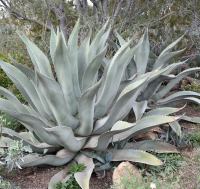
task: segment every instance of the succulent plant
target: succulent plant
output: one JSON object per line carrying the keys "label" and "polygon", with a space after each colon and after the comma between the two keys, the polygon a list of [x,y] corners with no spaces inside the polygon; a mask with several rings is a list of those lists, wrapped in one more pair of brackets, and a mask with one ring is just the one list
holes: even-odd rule
{"label": "succulent plant", "polygon": [[[63,35],[58,30],[55,34],[53,27],[51,32],[50,49],[52,64],[40,49],[23,34],[18,34],[26,45],[34,66],[34,71],[19,63],[10,56],[14,66],[0,60],[0,65],[16,86],[27,101],[28,105],[21,104],[19,100],[7,89],[0,87],[0,93],[8,99],[0,99],[0,107],[2,111],[16,119],[28,129],[28,132],[18,133],[6,128],[2,128],[2,135],[5,137],[0,140],[1,147],[8,147],[12,140],[23,140],[24,145],[30,145],[33,151],[42,155],[36,156],[30,154],[25,156],[20,164],[21,167],[50,165],[55,166],[60,166],[74,160],[87,167],[84,171],[75,173],[74,176],[81,188],[85,189],[89,188],[89,180],[94,167],[93,158],[86,156],[87,152],[101,152],[111,148],[112,156],[111,161],[129,160],[154,165],[160,165],[163,163],[154,156],[142,150],[144,146],[133,149],[125,145],[126,149],[116,149],[112,151],[112,143],[117,143],[138,135],[164,123],[171,123],[175,125],[176,121],[181,116],[167,116],[170,114],[177,112],[179,108],[162,107],[174,104],[170,100],[155,104],[148,104],[149,108],[161,107],[163,108],[152,110],[145,114],[146,107],[152,96],[154,100],[159,99],[171,88],[172,84],[163,92],[161,90],[157,95],[153,95],[162,81],[168,79],[172,79],[176,82],[186,74],[176,77],[168,74],[183,63],[176,63],[172,65],[166,66],[170,58],[173,57],[169,52],[172,46],[166,48],[154,64],[154,68],[152,72],[145,73],[147,63],[149,55],[149,46],[147,30],[135,47],[129,48],[130,45],[134,38],[127,42],[123,42],[122,46],[118,49],[113,58],[109,60],[105,58],[108,46],[106,43],[111,29],[106,30],[106,25],[101,29],[90,44],[90,35],[85,39],[78,50],[78,36],[79,20],[77,22],[66,45]],[[64,169],[53,177],[49,184],[49,189],[53,189],[58,181],[65,182],[70,178],[66,174],[68,169]],[[158,142],[151,144],[151,148],[159,150],[159,146],[164,146],[166,152],[176,152],[176,147]],[[122,121],[129,113],[133,107],[136,117],[136,121],[132,123]],[[192,99],[191,94],[185,94],[186,99]],[[101,67],[103,75],[99,77],[98,73]],[[176,102],[182,100],[182,96],[177,96]]]}
{"label": "succulent plant", "polygon": [[[190,102],[197,104],[200,104],[199,98],[200,96],[199,92],[189,91],[183,91],[177,92],[163,99],[174,86],[185,77],[190,74],[195,73],[200,71],[200,67],[190,68],[183,71],[179,70],[179,74],[175,76],[175,75],[170,74],[173,70],[178,69],[188,60],[181,62],[174,63],[174,57],[181,54],[185,49],[175,52],[171,52],[174,46],[181,40],[183,36],[182,36],[163,50],[158,57],[152,52],[150,50],[148,46],[148,41],[144,42],[138,49],[138,50],[131,60],[124,73],[123,78],[128,79],[133,74],[139,71],[138,76],[147,74],[149,70],[148,67],[150,67],[152,72],[157,71],[155,73],[162,72],[160,75],[149,82],[136,99],[136,103],[133,104],[133,109],[136,116],[137,121],[146,116],[153,115],[157,115],[164,110],[170,111],[170,109],[167,110],[165,107],[174,107],[179,104]],[[108,40],[109,44],[113,47],[115,51],[119,51],[117,50],[127,42],[116,32],[120,46],[112,41]],[[175,121],[169,124],[180,137],[181,130],[180,126],[177,121]],[[186,116],[182,116],[181,119],[197,123],[200,123],[200,118],[196,117],[192,118]],[[146,114],[143,113],[148,109],[156,109]],[[166,85],[162,85],[163,81],[166,81],[169,80],[171,81]],[[142,56],[145,52],[146,57]],[[162,70],[166,70],[163,73]],[[108,59],[105,61],[109,61]]]}

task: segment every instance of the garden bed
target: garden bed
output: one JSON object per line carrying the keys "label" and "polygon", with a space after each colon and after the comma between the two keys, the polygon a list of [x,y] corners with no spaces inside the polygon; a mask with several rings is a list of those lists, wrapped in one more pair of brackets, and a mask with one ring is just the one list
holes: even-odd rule
{"label": "garden bed", "polygon": [[[4,179],[14,183],[22,189],[47,189],[50,180],[52,176],[53,176],[66,166],[59,167],[55,167],[49,166],[40,168],[32,167],[24,168],[21,170],[14,169],[13,171],[9,173],[5,172],[1,172],[1,174]],[[187,164],[178,169],[179,170],[172,175],[167,175],[172,178],[161,178],[164,180],[167,179],[167,183],[170,179],[170,183],[174,179],[176,183],[177,183],[183,188],[191,189],[200,188],[200,149],[196,146],[192,148],[187,148],[183,149],[180,153],[181,157],[181,160],[186,162]],[[98,179],[93,172],[90,182],[90,189],[107,189],[111,187],[112,183],[112,172],[106,172],[106,176],[104,178]],[[181,115],[184,114],[190,117],[200,117],[200,110],[199,106],[190,104],[183,109],[178,112],[177,115]],[[200,124],[195,124],[181,120],[180,125],[186,129],[186,133],[190,132],[191,133],[196,133],[200,134]],[[179,177],[179,181],[175,180]],[[197,142],[198,144],[198,137]]]}

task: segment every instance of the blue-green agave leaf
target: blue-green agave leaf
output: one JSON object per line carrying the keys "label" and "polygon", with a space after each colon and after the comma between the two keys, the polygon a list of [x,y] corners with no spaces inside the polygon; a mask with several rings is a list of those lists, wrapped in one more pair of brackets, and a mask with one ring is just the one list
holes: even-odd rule
{"label": "blue-green agave leaf", "polygon": [[150,82],[145,90],[142,94],[138,96],[137,100],[138,102],[146,100],[149,101],[151,98],[159,88],[162,82],[166,80],[174,79],[177,76],[171,75],[161,75],[155,79],[151,82]]}
{"label": "blue-green agave leaf", "polygon": [[83,171],[75,173],[74,176],[76,180],[82,189],[89,189],[89,181],[94,168],[94,164],[92,158],[90,158],[85,155],[81,153],[79,153],[75,158],[75,159],[78,163],[79,164],[84,164],[86,167]]}
{"label": "blue-green agave leaf", "polygon": [[78,19],[70,36],[69,35],[68,48],[71,63],[72,71],[72,78],[74,90],[74,93],[77,101],[80,97],[81,95],[80,84],[79,86],[78,65],[78,32],[80,23],[80,19]]}
{"label": "blue-green agave leaf", "polygon": [[173,107],[179,104],[190,102],[192,102],[196,104],[200,104],[200,100],[196,98],[192,97],[187,97],[189,98],[185,98],[174,100],[166,101],[152,105],[149,105],[149,108],[156,109],[154,108],[165,107]]}
{"label": "blue-green agave leaf", "polygon": [[108,131],[100,135],[93,136],[90,138],[89,139],[84,147],[85,148],[87,148],[99,151],[105,150],[108,146],[112,137],[117,134],[131,129],[135,125],[134,123],[130,124],[124,124],[124,122],[120,121],[119,121],[115,123],[112,128],[111,131]]}
{"label": "blue-green agave leaf", "polygon": [[[107,120],[106,120],[103,118],[106,122],[102,122],[101,119],[96,121],[94,128],[93,134],[99,134],[103,133],[107,131],[113,126],[116,121],[121,120],[124,118],[131,109],[134,102],[136,98],[145,85],[149,75],[147,75],[144,78],[131,84],[124,89],[120,95],[117,101],[111,110],[108,116]],[[101,125],[102,124],[104,125]]]}
{"label": "blue-green agave leaf", "polygon": [[34,131],[41,140],[48,144],[53,145],[58,145],[58,142],[49,135],[44,129],[46,127],[48,127],[42,120],[38,118],[31,115],[17,112],[16,113],[14,109],[13,111],[14,106],[12,106],[12,104],[7,101],[3,99],[0,99],[0,106],[1,110],[10,116],[13,117],[18,120],[23,124],[25,123],[26,124]]}
{"label": "blue-green agave leaf", "polygon": [[83,76],[82,87],[82,91],[84,92],[91,87],[97,82],[97,77],[98,71],[103,61],[103,57],[104,58],[107,51],[107,44],[104,49],[93,59],[87,68]]}
{"label": "blue-green agave leaf", "polygon": [[54,56],[56,48],[58,41],[58,37],[55,32],[52,24],[51,28],[51,32],[50,45],[50,53],[53,63],[54,61]]}
{"label": "blue-green agave leaf", "polygon": [[147,29],[142,38],[140,42],[139,41],[140,46],[135,56],[134,55],[134,60],[136,64],[137,70],[138,71],[140,70],[139,74],[138,72],[138,76],[139,76],[145,73],[146,71],[147,64],[149,56],[150,46],[149,48],[148,33],[148,29]]}
{"label": "blue-green agave leaf", "polygon": [[80,122],[80,126],[76,129],[75,134],[78,135],[82,136],[86,136],[90,135],[93,129],[93,125],[94,119],[93,121],[94,113],[94,107],[96,94],[101,84],[101,79],[97,84],[90,88],[86,91],[85,92],[81,97],[79,101],[79,107],[78,109]]}
{"label": "blue-green agave leaf", "polygon": [[40,89],[39,91],[36,85],[36,79],[34,71],[27,67],[22,64],[19,63],[15,60],[9,55],[9,57],[15,66],[28,77],[31,81],[36,90],[42,105],[43,105],[45,111],[54,122],[56,122],[56,120],[51,110],[50,109],[45,97],[44,96],[41,92]]}
{"label": "blue-green agave leaf", "polygon": [[98,100],[96,104],[95,105],[95,116],[93,117],[97,118],[101,117],[105,115],[109,107],[107,106],[109,102],[109,97],[111,92],[113,88],[113,84],[116,74],[117,68],[120,62],[120,60],[126,50],[132,41],[133,39],[130,40],[130,41],[125,44],[125,45],[120,48],[111,61],[107,72],[105,84],[101,95]]}
{"label": "blue-green agave leaf", "polygon": [[78,51],[78,69],[79,81],[79,85],[82,86],[82,81],[84,73],[89,63],[88,60],[89,42],[90,44],[90,36],[88,36],[83,42],[80,47]]}
{"label": "blue-green agave leaf", "polygon": [[[175,117],[169,116],[149,116],[142,118],[138,123],[137,121],[136,125],[127,131],[116,135],[113,138],[113,142],[117,142],[121,140],[132,138],[133,138],[138,135],[146,132],[161,124],[167,123],[175,121],[181,117],[179,116]],[[132,126],[131,125],[131,123],[124,122],[122,123],[128,127]]]}
{"label": "blue-green agave leaf", "polygon": [[109,29],[105,32],[101,38],[100,42],[98,43],[98,47],[96,53],[97,54],[99,54],[103,49],[106,43],[110,33],[111,29],[111,27],[109,27]]}
{"label": "blue-green agave leaf", "polygon": [[19,37],[21,38],[24,43],[25,43],[29,53],[30,53],[31,58],[34,65],[38,70],[39,71],[46,76],[51,78],[54,79],[53,73],[52,72],[50,63],[44,53],[32,42],[27,38],[25,34],[22,34],[22,35],[18,32]]}
{"label": "blue-green agave leaf", "polygon": [[91,44],[89,48],[88,60],[89,62],[89,64],[92,60],[97,54],[97,49],[101,50],[99,49],[103,48],[102,44],[100,43],[98,42],[100,42],[105,30],[108,23],[108,20],[107,22],[102,28],[96,35]]}
{"label": "blue-green agave leaf", "polygon": [[57,151],[56,155],[47,155],[42,157],[30,154],[25,156],[22,158],[22,162],[20,164],[21,167],[23,167],[38,166],[43,165],[60,166],[65,164],[69,162],[71,160],[76,156],[76,153],[71,152],[65,149],[64,149]]}
{"label": "blue-green agave leaf", "polygon": [[177,75],[177,77],[169,82],[166,87],[154,95],[152,98],[155,102],[164,97],[178,82],[183,78],[192,73],[200,71],[200,68],[196,67],[197,68],[191,68],[184,71]]}
{"label": "blue-green agave leaf", "polygon": [[44,128],[51,137],[55,139],[58,143],[58,144],[62,146],[66,149],[72,152],[78,152],[84,145],[86,143],[87,137],[75,137],[73,131],[70,127],[64,126],[56,126],[58,127],[48,128]]}
{"label": "blue-green agave leaf", "polygon": [[170,122],[169,124],[171,127],[176,133],[180,138],[181,136],[181,128],[178,122],[179,121],[173,121],[175,122]]}
{"label": "blue-green agave leaf", "polygon": [[182,36],[168,46],[163,50],[159,56],[160,57],[170,52],[175,45],[184,37],[184,35]]}
{"label": "blue-green agave leaf", "polygon": [[144,114],[143,117],[151,116],[156,115],[167,115],[177,112],[185,107],[184,105],[182,108],[167,107],[159,108],[154,109]]}
{"label": "blue-green agave leaf", "polygon": [[170,61],[172,59],[176,56],[180,54],[184,51],[185,51],[185,49],[181,49],[183,50],[168,53],[160,57],[160,55],[158,58],[155,63],[153,67],[153,70],[159,68],[159,67],[162,68],[166,67]]}
{"label": "blue-green agave leaf", "polygon": [[116,150],[113,155],[112,161],[122,161],[126,160],[127,161],[131,161],[136,162],[143,163],[156,166],[164,164],[160,161],[160,160],[151,154],[148,153],[143,151],[138,150],[126,149],[122,149],[120,150]]}
{"label": "blue-green agave leaf", "polygon": [[143,100],[145,101],[141,101],[139,102],[135,101],[133,104],[133,109],[135,114],[136,120],[137,121],[139,121],[144,113],[147,107],[147,100]]}
{"label": "blue-green agave leaf", "polygon": [[79,123],[79,121],[70,114],[68,109],[66,105],[64,97],[60,87],[57,82],[47,77],[36,71],[38,80],[37,84],[39,88],[44,95],[45,96],[50,108],[52,111],[56,119],[58,125],[66,125],[70,127],[74,130],[78,127]]}
{"label": "blue-green agave leaf", "polygon": [[2,133],[3,137],[4,135],[5,137],[0,139],[0,147],[8,147],[13,145],[11,144],[15,141],[19,141],[23,140],[23,146],[30,146],[34,152],[38,153],[43,154],[44,150],[44,149],[48,149],[47,154],[51,153],[56,152],[62,148],[61,146],[57,145],[55,146],[44,143],[40,143],[36,144],[32,142],[31,141],[30,134],[28,132],[18,133],[12,130],[7,128],[3,128],[1,133]]}
{"label": "blue-green agave leaf", "polygon": [[43,107],[38,95],[38,94],[34,86],[31,81],[27,78],[25,74],[24,74],[19,70],[15,67],[8,63],[6,63],[0,60],[0,65],[5,72],[10,78],[16,86],[23,96],[27,101],[33,109],[41,115],[48,120],[50,120],[51,119],[45,111],[44,107]]}
{"label": "blue-green agave leaf", "polygon": [[181,119],[184,120],[195,123],[200,123],[200,118],[198,117],[194,117],[182,116]]}
{"label": "blue-green agave leaf", "polygon": [[[77,113],[77,101],[76,101],[74,88],[73,81],[73,69],[71,63],[70,57],[66,44],[61,35],[59,37],[57,46],[55,50],[55,54],[54,57],[55,57],[54,61],[54,65],[55,69],[59,84],[60,84],[64,98],[65,101],[68,109],[71,114],[74,115]],[[67,70],[67,75],[66,73]]]}
{"label": "blue-green agave leaf", "polygon": [[82,153],[89,157],[97,160],[104,164],[106,163],[104,159],[96,154],[92,152],[85,151],[81,151]]}
{"label": "blue-green agave leaf", "polygon": [[112,168],[114,166],[110,163],[112,162],[110,162],[106,163],[106,164],[99,167],[93,170],[95,171],[99,171],[108,170]]}
{"label": "blue-green agave leaf", "polygon": [[179,153],[176,147],[177,146],[172,145],[168,143],[158,141],[150,140],[143,140],[145,141],[136,142],[126,143],[126,146],[125,144],[124,149],[133,149],[145,151],[152,151],[158,153]]}
{"label": "blue-green agave leaf", "polygon": [[134,55],[137,51],[138,50],[138,46],[135,46],[133,49],[129,50],[125,53],[124,54],[121,58],[117,69],[116,72],[115,77],[113,81],[113,86],[115,86],[110,92],[109,98],[108,102],[107,107],[111,107],[110,106],[112,103],[118,91],[118,89],[120,85],[122,78],[124,72],[127,66],[130,62]]}

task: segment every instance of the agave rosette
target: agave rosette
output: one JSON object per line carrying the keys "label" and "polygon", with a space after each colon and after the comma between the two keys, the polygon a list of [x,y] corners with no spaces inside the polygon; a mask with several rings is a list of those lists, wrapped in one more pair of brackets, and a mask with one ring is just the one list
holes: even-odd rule
{"label": "agave rosette", "polygon": [[[87,167],[83,172],[79,172],[74,175],[81,188],[85,189],[89,188],[89,180],[94,167],[93,159],[80,152],[83,151],[90,151],[94,152],[106,150],[111,142],[118,142],[138,135],[164,123],[172,123],[181,117],[177,116],[167,116],[178,111],[179,109],[171,107],[156,109],[144,114],[148,102],[154,94],[150,91],[150,87],[154,92],[163,80],[176,78],[168,74],[181,63],[174,64],[177,65],[163,66],[164,63],[155,63],[155,69],[151,72],[145,73],[146,65],[149,55],[149,44],[147,35],[147,31],[136,46],[132,48],[129,47],[133,39],[127,42],[123,41],[123,43],[111,60],[106,59],[107,45],[106,43],[111,29],[106,30],[106,25],[101,29],[90,44],[90,35],[85,39],[78,50],[78,36],[79,22],[78,20],[69,38],[68,44],[66,44],[62,33],[51,31],[50,53],[53,64],[52,66],[48,59],[40,49],[23,34],[18,34],[26,45],[28,51],[34,66],[34,71],[16,61],[11,56],[10,58],[15,66],[0,60],[0,65],[16,86],[29,104],[27,105],[22,104],[11,92],[0,86],[0,93],[8,99],[0,99],[0,107],[2,111],[18,120],[27,128],[29,132],[19,133],[3,127],[2,134],[5,137],[0,140],[0,145],[4,147],[8,146],[13,140],[23,140],[23,145],[30,145],[33,151],[43,155],[38,157],[31,154],[24,157],[20,167],[49,165],[60,166],[65,164],[73,159],[79,163],[84,163]],[[163,163],[154,156],[145,151],[144,145],[141,145],[136,148],[115,149],[111,161],[129,160],[154,165],[160,165]],[[66,176],[67,168],[52,178],[49,184],[49,189],[53,189],[57,181],[66,182],[69,176]],[[160,150],[164,146],[166,152],[175,152],[176,148],[168,144],[158,142],[149,144],[148,148]],[[128,114],[133,107],[137,120],[133,123],[129,123],[122,121]],[[99,76],[100,71],[104,66],[103,75]],[[53,65],[55,73],[52,72]]]}

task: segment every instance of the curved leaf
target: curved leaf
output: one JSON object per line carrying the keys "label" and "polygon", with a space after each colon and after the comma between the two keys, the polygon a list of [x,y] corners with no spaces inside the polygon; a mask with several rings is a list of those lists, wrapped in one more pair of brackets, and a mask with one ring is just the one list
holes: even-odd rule
{"label": "curved leaf", "polygon": [[44,107],[43,107],[39,97],[35,88],[31,82],[26,76],[25,74],[24,74],[19,70],[15,67],[8,63],[6,63],[0,60],[0,65],[4,71],[5,71],[8,76],[13,82],[16,86],[23,96],[27,101],[33,109],[41,115],[48,120],[50,120],[51,119],[47,113],[45,111]]}
{"label": "curved leaf", "polygon": [[196,92],[190,91],[181,91],[177,92],[169,96],[164,99],[162,99],[156,102],[156,104],[159,103],[157,104],[161,103],[170,102],[175,100],[179,100],[190,97],[195,97],[199,98],[200,96],[200,94]]}
{"label": "curved leaf", "polygon": [[189,98],[185,98],[178,100],[180,99],[174,100],[172,100],[160,103],[153,105],[149,105],[149,108],[156,109],[154,108],[165,107],[170,107],[174,106],[173,107],[179,104],[190,102],[197,103],[195,104],[200,104],[200,100],[196,98],[191,97]]}
{"label": "curved leaf", "polygon": [[66,125],[70,127],[74,130],[78,127],[79,123],[79,121],[70,114],[65,102],[63,94],[58,83],[53,80],[52,79],[47,77],[36,71],[38,80],[38,86],[41,91],[45,96],[50,108],[52,111],[56,119],[58,125]]}
{"label": "curved leaf", "polygon": [[63,165],[67,163],[71,160],[76,156],[76,153],[71,152],[66,150],[67,149],[62,149],[55,154],[57,155],[48,155],[41,157],[40,156],[38,157],[30,154],[23,157],[22,160],[23,162],[20,163],[20,166],[23,167],[37,166],[44,165],[59,166]]}
{"label": "curved leaf", "polygon": [[53,63],[54,61],[54,55],[56,48],[58,40],[58,36],[56,34],[54,30],[53,25],[51,25],[51,31],[50,46],[50,53]]}
{"label": "curved leaf", "polygon": [[[118,142],[118,141],[130,138],[133,138],[138,135],[142,133],[144,133],[152,129],[158,125],[175,121],[181,117],[162,116],[148,116],[143,118],[132,128],[125,132],[118,134],[113,137],[113,142]],[[123,124],[127,125],[127,127],[130,127],[131,123],[123,122]]]}
{"label": "curved leaf", "polygon": [[[54,59],[54,66],[58,80],[59,83],[61,87],[63,95],[64,95],[64,99],[66,103],[68,109],[71,114],[74,115],[77,113],[77,102],[75,96],[73,81],[72,76],[73,78],[72,73],[73,71],[72,66],[70,62],[70,56],[64,40],[62,37],[62,35],[59,36],[59,37],[57,46],[55,50]],[[67,75],[66,73],[67,70]]]}
{"label": "curved leaf", "polygon": [[90,158],[83,154],[79,153],[75,158],[75,159],[78,163],[79,164],[84,164],[86,167],[83,171],[75,173],[74,176],[76,180],[82,189],[89,189],[89,181],[94,168],[94,164],[92,158]]}
{"label": "curved leaf", "polygon": [[75,134],[82,136],[86,136],[90,135],[93,129],[93,125],[94,119],[93,121],[94,116],[94,112],[95,96],[101,84],[101,79],[97,84],[87,90],[81,97],[79,101],[79,109],[78,107],[79,112],[80,126],[76,129]]}
{"label": "curved leaf", "polygon": [[200,68],[196,67],[197,68],[191,68],[186,70],[182,72],[178,75],[177,76],[177,77],[169,82],[166,87],[154,95],[152,98],[154,101],[157,101],[165,96],[179,81],[186,76],[190,74],[195,72],[200,71]]}
{"label": "curved leaf", "polygon": [[[107,120],[102,122],[101,119],[96,121],[94,128],[94,130],[92,134],[99,134],[103,133],[107,131],[113,126],[115,122],[124,118],[131,109],[134,102],[141,89],[143,89],[143,87],[146,83],[144,82],[147,81],[148,77],[148,75],[142,79],[131,84],[124,89],[119,97],[117,102],[115,104],[111,110]],[[102,125],[98,123],[103,123],[103,125]],[[105,120],[104,117],[103,119]]]}
{"label": "curved leaf", "polygon": [[107,44],[104,49],[93,59],[87,68],[83,76],[82,87],[82,91],[84,92],[95,84],[97,80],[97,76],[98,70],[100,67],[103,61],[103,57],[104,58],[107,51],[107,46],[108,48]]}
{"label": "curved leaf", "polygon": [[146,100],[139,102],[135,101],[133,104],[133,109],[135,114],[136,120],[137,121],[139,121],[141,118],[146,109],[147,105],[147,101]]}
{"label": "curved leaf", "polygon": [[116,122],[110,131],[104,133],[99,136],[94,136],[89,139],[84,147],[85,148],[94,149],[92,150],[100,151],[105,150],[107,148],[110,141],[113,136],[119,133],[121,133],[125,131],[129,130],[136,125],[134,123],[130,124],[123,124],[127,122],[117,121],[119,122]]}
{"label": "curved leaf", "polygon": [[142,94],[138,96],[137,100],[138,102],[146,100],[149,101],[151,98],[159,88],[162,82],[166,80],[169,80],[175,78],[175,76],[173,75],[161,75],[155,79],[151,82],[150,82],[145,90]]}
{"label": "curved leaf", "polygon": [[135,48],[129,50],[125,53],[124,54],[121,58],[117,68],[115,76],[113,82],[113,86],[114,86],[110,92],[109,98],[108,102],[107,107],[111,107],[110,106],[112,103],[118,91],[122,78],[124,72],[127,66],[130,62],[132,59],[132,58],[137,51],[138,47],[137,45],[136,47],[133,47]]}
{"label": "curved leaf", "polygon": [[80,152],[82,153],[89,157],[93,159],[96,159],[102,163],[105,164],[106,162],[103,158],[92,152],[82,151]]}
{"label": "curved leaf", "polygon": [[78,51],[78,69],[79,81],[79,85],[82,86],[82,81],[84,73],[89,63],[88,60],[89,42],[90,44],[90,36],[88,36],[83,42],[80,47]]}
{"label": "curved leaf", "polygon": [[21,104],[21,102],[8,90],[2,87],[0,87],[0,94],[1,94],[7,98],[11,103],[12,101],[12,103],[19,112],[24,113],[29,113],[23,104]]}
{"label": "curved leaf", "polygon": [[145,141],[136,142],[126,143],[126,146],[125,144],[124,149],[135,149],[145,151],[153,151],[157,153],[179,153],[176,147],[177,146],[172,145],[168,143],[158,141],[148,140],[143,140]]}
{"label": "curved leaf", "polygon": [[140,43],[140,46],[135,56],[134,55],[134,60],[136,64],[137,70],[138,72],[140,69],[140,73],[139,71],[138,76],[143,75],[146,71],[147,64],[149,56],[150,48],[148,38],[148,29],[147,29],[144,34],[142,38],[139,43]]}
{"label": "curved leaf", "polygon": [[72,78],[74,90],[74,94],[77,101],[80,98],[81,94],[79,83],[78,68],[78,32],[80,23],[80,19],[78,19],[69,38],[68,43],[68,49],[71,63],[72,71]]}
{"label": "curved leaf", "polygon": [[72,152],[77,152],[85,145],[87,138],[88,137],[75,137],[73,132],[71,128],[66,126],[56,126],[58,127],[49,128],[45,128],[45,129],[50,136],[50,137],[55,139],[58,143],[66,149]]}
{"label": "curved leaf", "polygon": [[99,51],[102,47],[98,46],[103,44],[99,44],[100,41],[103,35],[105,30],[108,23],[108,20],[106,23],[102,28],[96,35],[93,40],[89,48],[88,60],[89,62],[90,63],[94,57],[95,57],[97,53],[97,49],[99,48]]}
{"label": "curved leaf", "polygon": [[27,38],[25,34],[23,34],[21,35],[18,31],[18,34],[19,36],[26,45],[27,48],[30,54],[32,61],[34,64],[34,65],[38,70],[39,71],[46,76],[52,78],[50,79],[54,79],[54,77],[52,73],[51,66],[47,58],[43,52],[32,42]]}
{"label": "curved leaf", "polygon": [[98,44],[98,48],[97,49],[96,54],[99,54],[103,49],[106,43],[110,33],[111,29],[111,27],[109,27],[109,29],[105,32],[101,38],[101,39]]}
{"label": "curved leaf", "polygon": [[160,67],[161,68],[163,68],[167,66],[171,59],[172,59],[176,56],[180,54],[184,51],[185,51],[185,49],[181,49],[183,50],[168,53],[158,57],[158,58],[155,63],[153,67],[153,71],[154,70]]}
{"label": "curved leaf", "polygon": [[175,122],[170,122],[169,124],[171,127],[176,133],[180,138],[181,136],[181,128],[178,122],[179,121],[173,121]]}
{"label": "curved leaf", "polygon": [[103,89],[102,93],[100,97],[95,105],[95,116],[93,117],[98,118],[104,116],[107,111],[108,107],[107,106],[110,94],[110,93],[112,90],[113,84],[117,69],[118,65],[120,61],[120,59],[123,55],[126,50],[132,41],[134,39],[132,39],[128,42],[118,50],[118,52],[114,55],[113,59],[112,59],[107,72],[106,78],[105,85]]}
{"label": "curved leaf", "polygon": [[29,78],[33,84],[35,88],[35,90],[36,90],[42,105],[43,105],[45,112],[50,116],[50,120],[51,118],[55,123],[56,121],[56,120],[51,110],[50,109],[45,97],[44,96],[41,92],[40,89],[39,91],[36,85],[36,79],[34,71],[33,71],[29,68],[25,66],[24,65],[19,63],[15,60],[9,55],[9,57],[15,66]]}
{"label": "curved leaf", "polygon": [[67,175],[67,173],[71,168],[69,167],[69,163],[66,168],[62,170],[53,176],[50,181],[48,187],[48,189],[55,189],[55,187],[58,182],[65,183],[66,183],[68,179],[73,175],[71,174]]}
{"label": "curved leaf", "polygon": [[167,115],[177,112],[185,107],[185,106],[181,108],[166,107],[162,108],[157,108],[150,111],[146,113],[145,113],[143,117],[151,116],[158,115]]}
{"label": "curved leaf", "polygon": [[112,162],[110,162],[106,163],[106,164],[99,167],[94,170],[95,171],[99,171],[108,170],[112,168],[113,167],[111,163]]}
{"label": "curved leaf", "polygon": [[121,150],[116,150],[113,155],[112,161],[122,161],[124,160],[136,162],[143,163],[156,166],[164,164],[159,160],[159,159],[152,155],[143,151],[128,149],[123,149]]}
{"label": "curved leaf", "polygon": [[2,111],[14,118],[18,120],[23,124],[25,123],[26,124],[30,127],[31,127],[34,132],[35,130],[35,132],[41,140],[48,144],[53,145],[58,145],[57,141],[52,138],[44,129],[44,128],[48,126],[40,119],[31,115],[22,113],[14,112],[16,110],[10,109],[12,108],[9,103],[10,102],[6,102],[6,100],[0,99],[0,107]]}
{"label": "curved leaf", "polygon": [[18,133],[12,130],[7,128],[3,128],[2,131],[2,135],[6,137],[7,138],[1,138],[0,141],[0,147],[7,147],[11,146],[14,140],[18,140],[19,141],[23,140],[23,145],[26,146],[28,146],[29,144],[33,151],[34,152],[38,153],[43,154],[45,149],[49,150],[47,152],[47,153],[51,153],[56,152],[61,149],[61,146],[55,146],[49,145],[45,143],[33,144],[35,143],[31,142],[30,136],[29,133],[25,132],[21,133],[18,134]]}
{"label": "curved leaf", "polygon": [[175,41],[169,45],[161,52],[160,57],[170,52],[175,45],[184,37],[184,35],[182,36]]}
{"label": "curved leaf", "polygon": [[194,117],[182,116],[181,119],[184,120],[191,122],[198,123],[200,123],[200,117]]}

